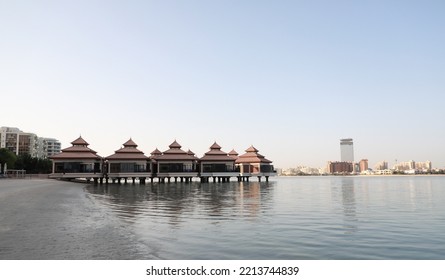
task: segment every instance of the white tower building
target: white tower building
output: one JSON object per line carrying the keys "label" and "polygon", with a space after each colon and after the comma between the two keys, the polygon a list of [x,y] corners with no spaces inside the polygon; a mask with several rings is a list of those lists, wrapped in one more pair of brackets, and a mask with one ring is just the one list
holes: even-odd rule
{"label": "white tower building", "polygon": [[353,142],[353,139],[349,138],[345,139],[340,139],[341,158],[341,161],[344,162],[354,162]]}

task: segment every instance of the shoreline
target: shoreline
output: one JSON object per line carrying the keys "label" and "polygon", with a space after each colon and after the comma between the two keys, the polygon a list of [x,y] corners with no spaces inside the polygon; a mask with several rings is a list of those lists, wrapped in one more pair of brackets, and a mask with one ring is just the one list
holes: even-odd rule
{"label": "shoreline", "polygon": [[[85,187],[77,183],[48,179],[2,179],[0,183],[0,260],[49,260],[102,259],[106,260],[115,259],[144,259],[150,256],[150,249],[142,247],[130,230],[125,225],[123,221],[117,218],[85,192]],[[112,244],[105,240],[115,240]]]}

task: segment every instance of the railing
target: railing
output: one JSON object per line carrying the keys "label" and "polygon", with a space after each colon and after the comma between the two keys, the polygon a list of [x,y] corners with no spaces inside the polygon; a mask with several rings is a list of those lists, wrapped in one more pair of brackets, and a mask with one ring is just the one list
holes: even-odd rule
{"label": "railing", "polygon": [[209,169],[204,168],[201,172],[202,173],[238,173],[240,172],[240,168],[226,168],[222,169],[218,168],[207,168]]}
{"label": "railing", "polygon": [[124,170],[117,169],[113,170],[109,170],[111,171],[108,173],[151,173],[151,170],[149,169],[144,169],[146,170],[141,169],[137,170]]}
{"label": "railing", "polygon": [[179,169],[181,170],[175,169],[164,169],[157,172],[158,173],[194,173],[199,172],[195,169],[196,170],[187,170],[181,169],[183,170]]}
{"label": "railing", "polygon": [[61,170],[56,170],[55,173],[82,173],[80,174],[87,173],[101,173],[101,170],[86,170],[70,169],[65,169]]}

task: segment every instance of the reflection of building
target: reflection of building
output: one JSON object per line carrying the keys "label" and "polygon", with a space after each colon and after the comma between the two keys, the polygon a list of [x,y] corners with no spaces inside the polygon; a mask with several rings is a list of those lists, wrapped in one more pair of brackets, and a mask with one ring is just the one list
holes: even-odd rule
{"label": "reflection of building", "polygon": [[327,172],[331,174],[341,174],[352,173],[353,171],[353,163],[351,162],[333,162],[329,161],[327,165]]}
{"label": "reflection of building", "polygon": [[143,182],[146,178],[151,176],[149,161],[149,157],[145,156],[143,152],[137,149],[137,144],[131,139],[123,144],[124,147],[114,152],[116,153],[105,158],[107,162],[108,166],[108,177],[112,178],[113,183],[115,179],[120,180],[120,178],[124,178],[125,181],[128,178],[132,178],[133,183],[136,177]]}
{"label": "reflection of building", "polygon": [[96,154],[94,150],[88,148],[89,144],[81,137],[71,142],[72,146],[63,150],[58,154],[52,156],[53,165],[52,174],[50,174],[50,178],[72,179],[77,178],[95,179],[104,177],[101,172],[102,166],[102,158]]}
{"label": "reflection of building", "polygon": [[205,182],[209,180],[211,176],[215,182],[216,178],[220,181],[226,181],[230,180],[230,177],[237,177],[239,174],[235,167],[235,158],[222,151],[220,146],[215,142],[210,148],[210,151],[206,153],[200,160],[200,173],[201,181]]}
{"label": "reflection of building", "polygon": [[259,154],[257,149],[252,146],[247,149],[245,154],[239,156],[236,162],[240,169],[240,176],[243,177],[254,176],[258,176],[259,180],[264,175],[267,181],[270,176],[274,176],[277,174],[274,170],[273,165],[271,165],[272,161],[266,159],[263,155]]}
{"label": "reflection of building", "polygon": [[341,158],[341,162],[354,162],[353,142],[353,139],[349,138],[347,139],[342,139],[340,140]]}

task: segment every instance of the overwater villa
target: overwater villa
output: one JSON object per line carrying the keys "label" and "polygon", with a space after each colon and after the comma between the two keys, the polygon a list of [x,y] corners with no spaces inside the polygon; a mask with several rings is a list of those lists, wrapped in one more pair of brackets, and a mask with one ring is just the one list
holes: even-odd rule
{"label": "overwater villa", "polygon": [[181,145],[175,140],[171,145],[170,143],[169,149],[165,151],[160,155],[153,156],[151,157],[155,162],[157,172],[156,175],[160,181],[165,182],[166,179],[169,183],[172,177],[177,183],[178,177],[182,183],[183,181],[187,182],[191,181],[193,177],[198,177],[197,163],[197,159],[193,153],[189,154],[181,149]]}
{"label": "overwater villa", "polygon": [[94,179],[95,181],[99,178],[103,178],[102,167],[102,157],[98,156],[96,151],[88,148],[89,144],[81,136],[72,142],[71,141],[72,146],[61,151],[61,153],[54,155],[50,157],[53,163],[52,172],[50,178],[70,179],[79,178],[84,178],[88,180]]}
{"label": "overwater villa", "polygon": [[260,151],[252,146],[246,149],[246,153],[238,157],[235,162],[238,167],[239,167],[240,171],[240,175],[243,180],[248,180],[252,176],[257,176],[259,181],[261,181],[261,177],[264,176],[267,182],[270,176],[276,176],[273,165],[271,165],[272,161],[268,160],[262,155],[258,153]]}
{"label": "overwater villa", "polygon": [[226,152],[221,151],[221,147],[216,142],[210,147],[210,151],[206,153],[199,161],[200,167],[200,174],[201,182],[208,182],[211,177],[215,183],[217,179],[219,183],[220,181],[225,182],[230,180],[230,177],[238,177],[239,173],[235,166],[235,158],[230,156]]}
{"label": "overwater villa", "polygon": [[105,165],[107,169],[107,179],[110,178],[112,179],[113,183],[117,180],[119,183],[122,178],[127,183],[127,179],[131,178],[134,184],[136,178],[138,178],[140,182],[144,183],[146,179],[152,177],[151,170],[151,161],[149,157],[145,156],[143,152],[137,149],[137,145],[131,138],[123,144],[123,148],[116,150],[114,154],[109,156],[105,158]]}
{"label": "overwater villa", "polygon": [[115,153],[105,158],[100,157],[95,151],[89,148],[89,144],[81,137],[71,142],[71,147],[64,149],[60,153],[50,157],[53,163],[53,168],[49,178],[64,179],[82,179],[98,181],[109,180],[120,183],[122,179],[126,183],[129,178],[135,183],[136,178],[142,184],[148,179],[152,181],[157,177],[159,182],[179,182],[191,182],[193,178],[198,178],[203,182],[209,182],[212,178],[214,182],[229,182],[231,177],[237,177],[239,181],[248,181],[250,177],[256,176],[260,182],[263,176],[268,181],[269,177],[276,175],[271,161],[259,154],[257,149],[252,146],[247,149],[245,154],[239,156],[235,149],[228,153],[222,151],[220,146],[215,142],[203,157],[199,158],[191,151],[184,151],[176,140],[170,145],[168,150],[161,152],[156,148],[149,157],[137,148],[137,144],[131,139],[124,143],[122,148],[118,149]]}

